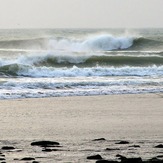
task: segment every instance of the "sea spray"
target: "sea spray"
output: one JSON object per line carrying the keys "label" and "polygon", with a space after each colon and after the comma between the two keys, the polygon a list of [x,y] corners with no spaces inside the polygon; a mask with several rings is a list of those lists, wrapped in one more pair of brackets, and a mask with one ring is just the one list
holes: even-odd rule
{"label": "sea spray", "polygon": [[60,38],[55,37],[45,38],[29,39],[2,41],[0,41],[0,48],[1,50],[10,49],[14,50],[18,49],[22,50],[24,49],[29,50],[33,49],[34,50],[47,50],[66,51],[80,51],[78,52],[85,51],[95,51],[100,50],[105,51],[109,50],[126,49],[132,46],[133,42],[135,38],[131,36],[115,36],[107,34],[103,35],[99,35],[93,36],[86,38],[82,39],[76,38],[77,39],[67,38],[62,37]]}
{"label": "sea spray", "polygon": [[122,49],[126,49],[132,46],[134,38],[130,37],[114,37],[111,35],[99,35],[101,36],[97,36],[93,38],[87,40],[82,43],[83,45],[82,44],[83,49],[92,50],[100,50],[104,51],[113,50]]}

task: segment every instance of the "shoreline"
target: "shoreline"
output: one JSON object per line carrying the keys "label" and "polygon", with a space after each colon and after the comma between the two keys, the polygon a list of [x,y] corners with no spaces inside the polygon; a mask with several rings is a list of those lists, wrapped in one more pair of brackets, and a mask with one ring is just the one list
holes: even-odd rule
{"label": "shoreline", "polygon": [[44,99],[59,98],[64,98],[73,97],[71,98],[76,97],[94,97],[109,96],[128,96],[132,95],[130,96],[137,95],[135,96],[144,95],[148,95],[146,96],[151,95],[157,95],[163,98],[163,92],[158,92],[160,93],[155,92],[153,93],[132,93],[116,94],[108,94],[92,95],[78,95],[62,96],[57,96],[41,97],[35,97],[19,98],[10,98],[12,99],[8,98],[0,99],[0,101],[11,100],[19,100],[34,99],[41,99],[39,100]]}

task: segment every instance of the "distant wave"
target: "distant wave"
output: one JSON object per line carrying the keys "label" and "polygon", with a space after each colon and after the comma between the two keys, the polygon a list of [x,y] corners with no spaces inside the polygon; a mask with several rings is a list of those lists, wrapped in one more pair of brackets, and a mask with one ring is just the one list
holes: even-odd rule
{"label": "distant wave", "polygon": [[42,49],[46,43],[46,39],[44,38],[38,38],[34,39],[28,39],[12,40],[6,40],[0,41],[0,48],[3,49],[29,49],[27,50],[34,49]]}

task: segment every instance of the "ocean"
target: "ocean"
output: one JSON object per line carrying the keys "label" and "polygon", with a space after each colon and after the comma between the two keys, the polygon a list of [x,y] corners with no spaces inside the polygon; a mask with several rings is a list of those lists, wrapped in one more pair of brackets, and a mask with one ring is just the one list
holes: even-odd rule
{"label": "ocean", "polygon": [[110,95],[115,94],[133,94],[156,93],[163,93],[163,29],[80,29],[12,29],[0,30],[0,31],[0,99],[36,98],[49,97],[72,96]]}

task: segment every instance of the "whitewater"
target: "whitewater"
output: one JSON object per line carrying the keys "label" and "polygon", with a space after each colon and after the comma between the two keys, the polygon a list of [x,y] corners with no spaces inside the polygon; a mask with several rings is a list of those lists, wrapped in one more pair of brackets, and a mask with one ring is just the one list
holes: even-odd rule
{"label": "whitewater", "polygon": [[97,95],[120,94],[160,93],[163,93],[163,29],[136,29],[132,30],[120,29],[47,29],[41,30],[37,29],[26,29],[18,30],[0,30],[0,99],[31,98],[69,96],[86,96]]}

